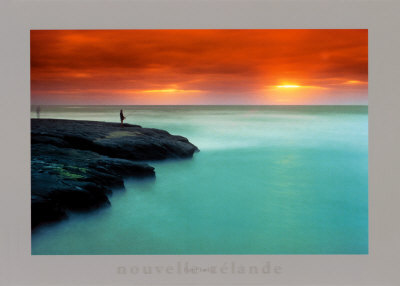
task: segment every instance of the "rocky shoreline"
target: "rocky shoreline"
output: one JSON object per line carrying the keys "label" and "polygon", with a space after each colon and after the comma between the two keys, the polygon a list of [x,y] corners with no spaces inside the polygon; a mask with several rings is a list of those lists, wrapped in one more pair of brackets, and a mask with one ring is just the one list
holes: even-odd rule
{"label": "rocky shoreline", "polygon": [[31,119],[31,224],[32,230],[43,224],[66,219],[70,211],[87,211],[109,205],[108,195],[112,194],[112,189],[124,188],[124,177],[155,178],[155,172],[153,167],[143,161],[191,158],[195,152],[199,151],[197,147],[188,141],[185,137],[172,135],[163,130],[146,128],[136,125],[125,124],[122,128],[119,123],[112,123],[92,121],[48,119]]}

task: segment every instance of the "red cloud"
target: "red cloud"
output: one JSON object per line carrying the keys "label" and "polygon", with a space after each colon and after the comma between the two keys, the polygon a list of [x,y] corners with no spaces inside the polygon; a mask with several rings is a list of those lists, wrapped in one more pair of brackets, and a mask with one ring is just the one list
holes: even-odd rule
{"label": "red cloud", "polygon": [[[33,30],[31,34],[31,95],[33,103],[90,104],[121,102],[127,104],[156,104],[160,95],[155,92],[142,96],[145,90],[170,90],[171,102],[166,101],[163,93],[163,103],[178,104],[202,103],[207,104],[233,102],[247,104],[270,104],[267,88],[284,83],[291,83],[302,86],[321,87],[320,92],[313,97],[313,102],[301,101],[307,97],[297,96],[292,103],[303,104],[325,102],[328,97],[330,103],[340,103],[353,102],[355,97],[361,104],[367,102],[368,60],[368,30],[78,30]],[[173,91],[183,93],[189,91],[185,97],[174,96]],[[198,93],[202,94],[200,103]],[[190,91],[197,91],[195,96]]]}

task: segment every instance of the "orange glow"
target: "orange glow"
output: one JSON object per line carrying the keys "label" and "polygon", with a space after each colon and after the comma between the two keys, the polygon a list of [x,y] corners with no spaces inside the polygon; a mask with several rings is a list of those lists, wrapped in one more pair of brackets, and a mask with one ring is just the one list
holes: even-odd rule
{"label": "orange glow", "polygon": [[31,30],[31,104],[366,104],[368,88],[368,31],[359,29],[299,30]]}
{"label": "orange glow", "polygon": [[262,95],[260,96],[258,101],[261,102],[267,100],[270,104],[283,105],[297,105],[300,101],[304,104],[313,104],[317,99],[325,94],[329,89],[325,87],[311,86],[289,85],[281,85],[275,86],[266,87]]}
{"label": "orange glow", "polygon": [[183,93],[181,92],[185,93],[202,92],[198,90],[187,90],[171,89],[162,89],[158,90],[144,90],[140,92],[149,93]]}
{"label": "orange glow", "polygon": [[147,92],[151,93],[156,92],[156,93],[165,92],[169,92],[167,93],[174,92],[178,92],[178,90],[174,89],[165,89],[161,90],[145,90],[142,92]]}
{"label": "orange glow", "polygon": [[279,85],[275,87],[279,88],[298,88],[301,86],[297,85]]}
{"label": "orange glow", "polygon": [[357,80],[349,80],[344,83],[349,84],[367,84],[367,82],[365,82]]}

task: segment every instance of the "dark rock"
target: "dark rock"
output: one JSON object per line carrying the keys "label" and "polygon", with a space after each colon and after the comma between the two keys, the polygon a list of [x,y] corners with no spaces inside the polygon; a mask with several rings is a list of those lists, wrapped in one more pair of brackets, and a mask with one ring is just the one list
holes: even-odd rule
{"label": "dark rock", "polygon": [[98,208],[104,205],[111,205],[106,194],[109,190],[98,185],[91,183],[87,183],[82,187],[76,186],[73,189],[69,188],[60,189],[56,189],[49,193],[49,197],[52,201],[56,202],[59,207],[68,210],[81,211],[85,211]]}
{"label": "dark rock", "polygon": [[174,136],[163,130],[145,128],[135,125],[125,124],[123,128],[117,123],[112,123],[89,121],[59,120],[53,119],[31,119],[31,126],[32,143],[39,143],[46,136],[46,143],[61,147],[68,147],[83,150],[89,150],[109,157],[140,161],[141,160],[158,160],[170,158],[187,158],[192,157],[194,152],[198,151],[198,148],[192,144],[185,138],[181,136]]}
{"label": "dark rock", "polygon": [[43,198],[39,196],[32,196],[31,201],[31,225],[32,229],[33,229],[43,224],[58,221],[67,218],[67,215],[64,209],[59,207],[55,202],[48,199]]}
{"label": "dark rock", "polygon": [[148,129],[135,125],[125,125],[121,127],[119,123],[46,119],[31,119],[31,184],[32,206],[32,229],[42,224],[64,219],[69,211],[86,211],[109,205],[108,195],[116,188],[124,188],[124,177],[155,178],[154,168],[140,161],[173,158],[189,158],[199,149],[182,136],[174,136],[165,131],[156,129]]}

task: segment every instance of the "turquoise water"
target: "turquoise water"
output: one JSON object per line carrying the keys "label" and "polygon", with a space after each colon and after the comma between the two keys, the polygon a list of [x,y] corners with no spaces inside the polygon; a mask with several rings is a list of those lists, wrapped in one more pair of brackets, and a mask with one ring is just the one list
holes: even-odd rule
{"label": "turquoise water", "polygon": [[[150,163],[156,168],[156,180],[143,181],[130,179],[126,181],[126,190],[116,191],[110,199],[112,207],[87,214],[73,214],[69,220],[39,229],[32,237],[32,254],[368,254],[368,108],[364,106],[152,106],[134,107],[123,107],[129,123],[164,129],[171,133],[185,136],[201,150],[193,159]],[[118,122],[120,107],[45,107],[41,106],[41,118],[85,119]],[[32,117],[37,117],[33,110]]]}

